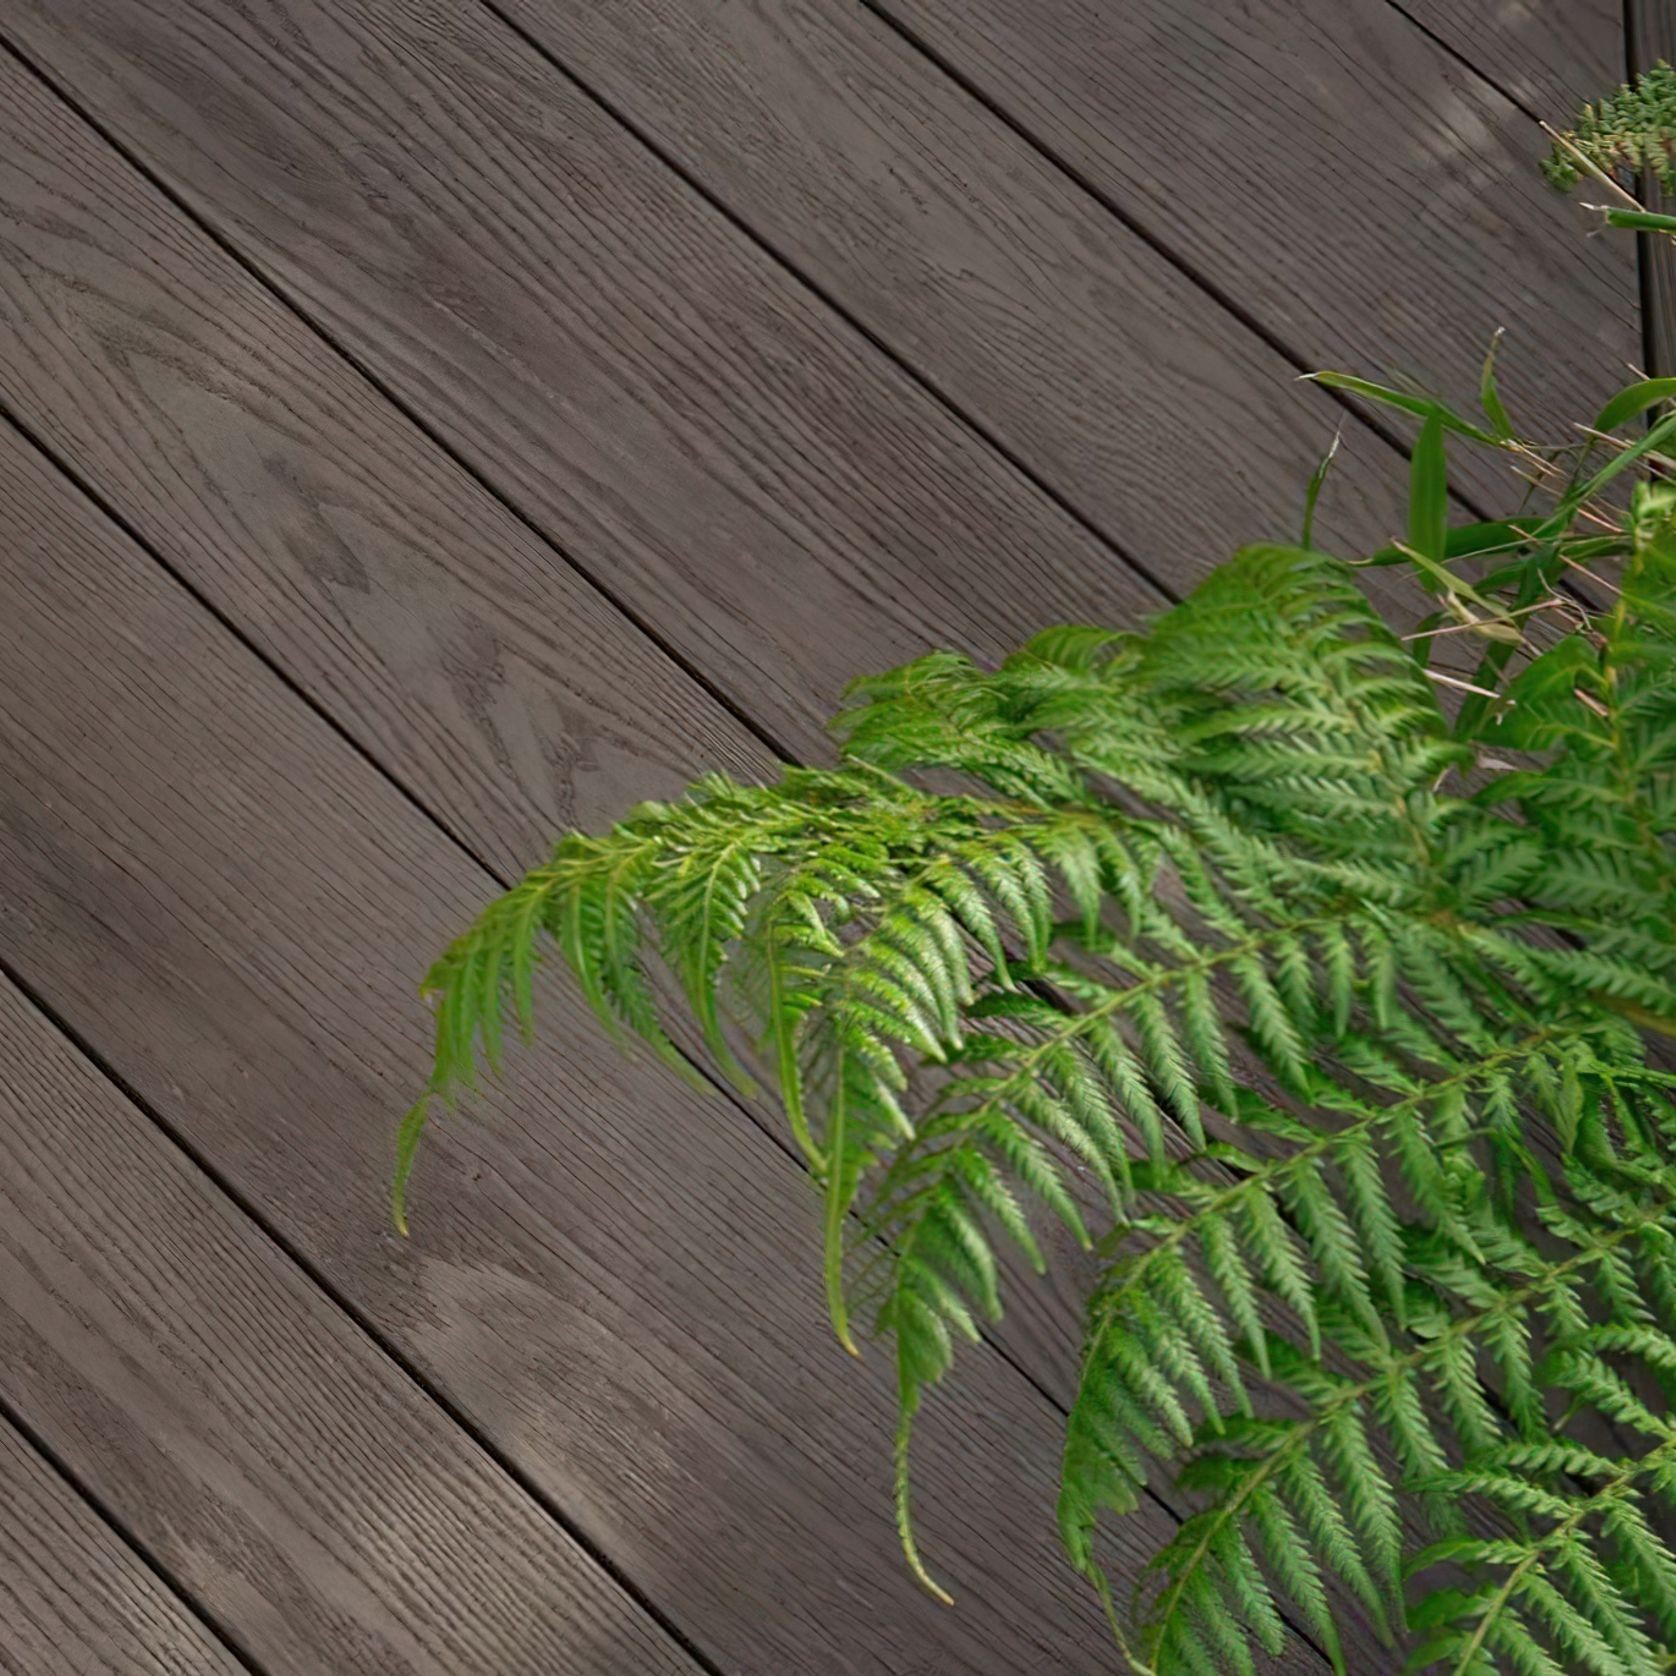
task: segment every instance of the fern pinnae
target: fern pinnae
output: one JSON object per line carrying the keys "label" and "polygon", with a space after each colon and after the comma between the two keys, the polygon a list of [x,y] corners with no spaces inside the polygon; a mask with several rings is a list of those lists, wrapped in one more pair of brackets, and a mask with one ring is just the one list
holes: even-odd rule
{"label": "fern pinnae", "polygon": [[766,958],[769,987],[769,1033],[774,1049],[777,1086],[793,1137],[817,1180],[823,1180],[830,1166],[828,1155],[815,1141],[803,1097],[803,1075],[798,1052],[795,1024],[790,1008],[790,997],[781,960],[782,949],[770,930]]}
{"label": "fern pinnae", "polygon": [[[1670,1432],[1644,1457],[1633,1461],[1603,1464],[1617,1469],[1599,1489],[1583,1497],[1552,1497],[1553,1528],[1500,1553],[1513,1555],[1503,1578],[1470,1604],[1470,1616],[1458,1639],[1448,1649],[1450,1676],[1476,1676],[1481,1652],[1508,1633],[1506,1622],[1527,1595],[1542,1626],[1584,1667],[1603,1676],[1656,1676],[1668,1668],[1668,1657],[1657,1654],[1622,1598],[1574,1538],[1590,1518],[1608,1515],[1621,1504],[1632,1506],[1637,1483],[1656,1478],[1676,1460],[1676,1432]],[[1631,1543],[1649,1545],[1654,1559],[1648,1569],[1667,1582],[1671,1575],[1669,1551],[1643,1522],[1617,1522],[1614,1535],[1632,1531]],[[1553,1561],[1567,1574],[1569,1584],[1585,1598],[1575,1605],[1546,1573]],[[1435,1486],[1445,1491],[1455,1488],[1456,1475],[1444,1475]],[[1519,1625],[1516,1632],[1521,1639],[1536,1645],[1530,1627]],[[1431,1555],[1422,1553],[1414,1569],[1423,1569]]]}
{"label": "fern pinnae", "polygon": [[[1667,1214],[1663,1205],[1540,1274],[1525,1287],[1506,1294],[1492,1293],[1489,1305],[1454,1321],[1401,1356],[1393,1352],[1378,1319],[1370,1321],[1359,1281],[1338,1288],[1372,1332],[1360,1348],[1374,1370],[1363,1380],[1341,1382],[1305,1421],[1280,1434],[1284,1441],[1246,1489],[1256,1492],[1301,1450],[1328,1448],[1357,1515],[1358,1542],[1366,1553],[1382,1555],[1382,1609],[1396,1611],[1397,1539],[1391,1518],[1396,1488],[1374,1460],[1359,1414],[1365,1403],[1396,1399],[1387,1419],[1409,1459],[1436,1464],[1442,1455],[1428,1422],[1421,1419],[1407,1375],[1425,1370],[1434,1375],[1456,1434],[1470,1447],[1485,1447],[1500,1431],[1501,1421],[1489,1408],[1467,1350],[1498,1320],[1516,1319],[1581,1267],[1598,1271],[1610,1261],[1616,1242],[1626,1241]],[[1111,1400],[1097,1376],[1103,1345],[1113,1333],[1134,1329],[1135,1317],[1121,1308],[1123,1297],[1147,1297],[1147,1270],[1167,1260],[1176,1267],[1179,1248],[1194,1231],[1197,1218],[1221,1227],[1233,1203],[1252,1197],[1264,1206],[1276,1181],[1292,1178],[1299,1167],[1295,1156],[1269,1161],[1176,1221],[1132,1263],[1115,1271],[1108,1293],[1096,1304],[1084,1372],[1070,1424],[1062,1518],[1070,1518],[1066,1539],[1074,1554],[1089,1554],[1088,1537],[1098,1506],[1070,1497],[1071,1470],[1088,1452],[1081,1436],[1086,1414]],[[1191,1546],[1186,1563],[1196,1567],[1217,1552],[1211,1520],[1205,1540]],[[1164,1596],[1165,1616],[1190,1595],[1189,1579]],[[1309,1158],[1323,1157],[1338,1138],[1329,1132],[1309,1144]],[[1263,1223],[1265,1242],[1284,1238],[1279,1223]],[[1221,1511],[1236,1522],[1246,1501],[1243,1496]],[[1272,1274],[1268,1283],[1286,1291],[1300,1282]],[[1222,1424],[1214,1407],[1206,1405],[1211,1438]],[[1546,1037],[1528,1044],[1526,1051],[1542,1052],[1551,1045]],[[1430,1086],[1409,1099],[1413,1104],[1436,1096]],[[1373,1110],[1362,1120],[1371,1128],[1383,1115]],[[1139,1456],[1131,1454],[1130,1476],[1139,1477]],[[1167,1553],[1179,1560],[1184,1552],[1173,1543]]]}

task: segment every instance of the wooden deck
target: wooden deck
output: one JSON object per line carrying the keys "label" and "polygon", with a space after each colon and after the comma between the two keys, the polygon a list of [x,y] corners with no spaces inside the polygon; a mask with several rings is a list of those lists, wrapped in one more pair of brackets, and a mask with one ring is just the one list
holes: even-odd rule
{"label": "wooden deck", "polygon": [[[845,679],[939,642],[995,655],[1049,620],[1134,621],[1246,540],[1292,533],[1310,467],[1342,426],[1329,533],[1359,544],[1394,528],[1402,438],[1296,376],[1322,364],[1406,376],[1470,398],[1490,332],[1505,323],[1504,391],[1533,425],[1565,426],[1671,336],[1670,305],[1643,332],[1634,249],[1593,238],[1537,178],[1538,121],[1621,78],[1628,53],[1618,0],[218,0],[0,0],[0,1672],[428,1676],[1081,1676],[1113,1666],[1099,1614],[1056,1551],[1051,1486],[1079,1331],[1072,1285],[1030,1289],[922,1425],[922,1538],[960,1603],[940,1609],[898,1563],[888,1504],[889,1370],[840,1356],[822,1321],[814,1199],[772,1116],[623,1060],[556,985],[545,1039],[474,1119],[437,1132],[421,1165],[413,1238],[394,1238],[383,1210],[393,1122],[424,1072],[427,1024],[413,987],[433,951],[565,826],[596,824],[708,767],[749,774],[825,753],[821,725]],[[1164,1486],[1126,1529],[1138,1565],[1178,1515]],[[1636,50],[1675,36],[1663,0],[1645,0]],[[1510,485],[1483,473],[1461,485],[1472,505],[1506,502]],[[1352,1658],[1360,1676],[1396,1668],[1371,1642]],[[1326,1669],[1305,1645],[1282,1668]]]}

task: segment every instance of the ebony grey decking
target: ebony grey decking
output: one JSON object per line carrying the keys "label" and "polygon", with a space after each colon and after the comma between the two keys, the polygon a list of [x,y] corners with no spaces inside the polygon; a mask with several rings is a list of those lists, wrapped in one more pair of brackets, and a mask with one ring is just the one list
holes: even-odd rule
{"label": "ebony grey decking", "polygon": [[[888,1504],[889,1369],[840,1355],[822,1322],[815,1202],[772,1117],[620,1057],[558,984],[545,993],[546,1040],[471,1117],[435,1130],[418,1177],[411,1239],[388,1232],[384,1195],[393,1123],[424,1074],[427,1021],[413,991],[429,956],[565,825],[598,823],[710,766],[752,775],[825,752],[820,725],[846,678],[942,642],[993,655],[1049,620],[1134,621],[1245,540],[1293,534],[1310,467],[1343,426],[1326,532],[1349,544],[1389,534],[1402,489],[1401,435],[1295,377],[1328,364],[1470,393],[1496,325],[1509,404],[1539,428],[1564,427],[1670,340],[1670,273],[1638,274],[1633,246],[1593,237],[1536,176],[1539,126],[1676,39],[1667,0],[1644,0],[1628,46],[1615,0],[0,0],[0,1672],[436,1676],[1077,1676],[1114,1667],[1097,1609],[1056,1552],[1051,1480],[1078,1332],[1073,1284],[1031,1288],[922,1424],[921,1537],[960,1603],[939,1608],[898,1563]],[[1126,1530],[1138,1565],[1177,1516],[1165,1486]],[[1467,503],[1503,503],[1515,485],[1480,465],[1462,471]],[[1357,1676],[1395,1669],[1364,1642]]]}

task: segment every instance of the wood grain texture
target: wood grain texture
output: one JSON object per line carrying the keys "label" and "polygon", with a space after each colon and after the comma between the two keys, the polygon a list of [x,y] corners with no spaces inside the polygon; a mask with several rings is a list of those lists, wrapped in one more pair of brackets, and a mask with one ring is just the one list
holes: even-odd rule
{"label": "wood grain texture", "polygon": [[[416,1239],[404,1244],[385,1233],[379,1187],[389,1164],[390,1118],[424,1064],[426,1025],[409,979],[488,889],[486,877],[14,439],[0,454],[0,702],[15,732],[0,818],[5,943],[23,971],[164,1115],[395,1341],[725,1668],[805,1672],[1082,1672],[1108,1655],[1103,1623],[1061,1558],[1049,1521],[1058,1427],[1047,1405],[991,1352],[970,1353],[959,1392],[933,1405],[922,1426],[921,1517],[928,1550],[962,1600],[951,1614],[917,1591],[896,1559],[885,1490],[891,1381],[878,1356],[857,1367],[832,1349],[819,1312],[817,1206],[792,1164],[722,1106],[702,1104],[610,1046],[565,993],[543,998],[550,1049],[525,1058],[513,1087],[437,1134],[422,1167]],[[1114,1537],[1135,1564],[1165,1535],[1160,1514],[1122,1522]]]}
{"label": "wood grain texture", "polygon": [[0,384],[6,406],[41,437],[183,576],[491,864],[521,873],[564,827],[606,824],[642,798],[669,796],[707,767],[758,778],[772,769],[771,753],[583,579],[8,55],[0,55]]}
{"label": "wood grain texture", "polygon": [[0,1420],[0,1672],[10,1676],[238,1676],[239,1664],[7,1422]]}
{"label": "wood grain texture", "polygon": [[[483,857],[512,877],[538,858],[563,827],[607,825],[642,797],[672,795],[702,769],[721,768],[758,780],[775,772],[773,755],[301,324],[14,63],[0,60],[0,385],[12,409],[352,736]],[[1065,1267],[1021,1292],[994,1336],[1064,1402],[1073,1392],[1086,1262],[1058,1227],[1043,1234]],[[784,1115],[764,1099],[748,1106],[767,1133],[784,1141]]]}
{"label": "wood grain texture", "polygon": [[1562,127],[1579,103],[1600,97],[1624,79],[1624,6],[1621,0],[1503,0],[1397,0],[1399,9],[1433,32],[1534,116]]}
{"label": "wood grain texture", "polygon": [[[365,745],[454,814],[480,852],[499,857],[550,801],[539,777],[511,800],[472,805],[472,782],[433,784],[437,764],[461,760],[492,781],[496,762],[473,726],[481,710],[505,730],[525,704],[538,705],[553,663],[521,646],[518,595],[501,623],[494,591],[497,568],[509,564],[521,590],[520,530],[492,502],[424,444],[403,441],[407,429],[247,278],[15,71],[2,108],[4,200],[14,208],[0,264],[0,356],[17,405],[165,553],[261,641]],[[1055,1284],[1016,1299],[1001,1336],[1046,1385],[1066,1391],[1081,1313],[1071,1268]],[[467,544],[452,562],[467,573],[467,587],[452,587],[431,526],[453,541],[484,519],[483,556]],[[571,681],[564,726],[585,739],[591,731],[587,682]],[[435,679],[440,655],[443,702],[416,710],[404,702],[403,679]],[[449,624],[462,614],[490,641],[481,671]],[[338,531],[375,542],[373,559],[347,575],[348,545]],[[451,706],[449,680],[476,675],[481,688]],[[403,588],[404,565],[424,565],[426,590]],[[314,550],[324,534],[338,537],[324,563]],[[540,710],[516,734],[540,738]]]}
{"label": "wood grain texture", "polygon": [[[502,565],[521,578],[519,526],[424,443],[403,444],[406,427],[228,259],[199,237],[35,83],[0,64],[0,196],[13,210],[0,235],[0,378],[18,410],[172,560],[266,646],[350,734],[452,817],[479,854],[527,860],[553,823],[577,816],[551,796],[547,774],[475,803],[471,786],[494,780],[496,736],[540,737],[545,683],[558,657],[525,653],[521,601],[496,602],[492,580]],[[1009,1289],[1009,1313],[990,1335],[1064,1405],[1072,1395],[1091,1263],[1057,1227],[1043,1231],[1054,1260],[1049,1278]],[[590,680],[608,719],[641,677],[632,662],[621,675],[583,638],[566,685],[562,738],[595,738]],[[765,753],[697,691],[651,727],[692,728],[708,756],[763,772]],[[355,587],[310,551],[321,529],[372,535],[356,550]],[[491,647],[476,687],[447,702],[474,644],[454,620],[464,619]],[[453,561],[428,532],[460,533],[482,520],[486,551],[467,545]],[[440,690],[442,702],[415,709],[404,682]],[[784,1117],[761,1102],[752,1109],[769,1132],[784,1135]],[[461,762],[473,779],[441,779],[436,765]],[[422,568],[429,582],[422,594],[406,585],[404,570]],[[631,799],[624,786],[617,806],[583,812],[607,820]],[[542,606],[559,626],[564,599]],[[474,725],[480,712],[494,720],[493,735]],[[450,582],[450,562],[464,572],[465,586]],[[585,616],[570,632],[594,632]]]}
{"label": "wood grain texture", "polygon": [[[205,0],[4,0],[2,25],[366,361],[700,671],[799,750],[819,750],[818,724],[847,678],[944,641],[990,656],[1015,644],[1023,627],[1063,618],[1129,621],[1155,597],[1136,577],[482,9],[405,0],[292,0],[254,15]],[[1134,540],[1162,570],[1188,575],[1228,550],[1231,530],[1200,521],[1228,466],[1207,473],[1204,493],[1169,507],[1138,491],[1127,505],[1157,522]],[[1324,426],[1287,463],[1286,523]],[[1356,509],[1348,478],[1346,520],[1381,532],[1394,526],[1393,507]],[[1276,501],[1240,522],[1242,536],[1276,527]],[[1243,432],[1265,432],[1270,413],[1236,414]]]}
{"label": "wood grain texture", "polygon": [[[1472,406],[1481,362],[1494,329],[1506,326],[1501,382],[1516,419],[1538,434],[1568,437],[1639,356],[1633,251],[1581,235],[1589,220],[1539,178],[1545,140],[1535,124],[1388,3],[1316,0],[1281,6],[1238,0],[1130,0],[872,0],[962,73],[1308,365],[1409,380]],[[1462,454],[1462,482],[1503,508],[1513,488],[1495,459]]]}
{"label": "wood grain texture", "polygon": [[[1323,393],[1297,384],[1294,368],[895,32],[855,0],[753,0],[753,4],[691,4],[689,0],[499,0],[499,8],[623,113],[766,241],[1164,581],[1181,588],[1243,542],[1296,535],[1302,485],[1344,415]],[[1348,499],[1339,532],[1366,535],[1362,486],[1401,469],[1375,436],[1351,422],[1343,451]]]}
{"label": "wood grain texture", "polygon": [[699,1667],[460,1428],[454,1424],[15,989],[0,979],[0,1386],[10,1404],[269,1676],[490,1672],[536,1676],[645,1668],[669,1676],[696,1676]]}

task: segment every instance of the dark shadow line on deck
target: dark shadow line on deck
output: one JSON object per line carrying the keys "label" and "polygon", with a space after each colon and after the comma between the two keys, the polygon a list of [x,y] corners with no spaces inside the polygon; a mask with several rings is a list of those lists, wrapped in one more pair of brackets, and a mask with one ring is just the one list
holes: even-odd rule
{"label": "dark shadow line on deck", "polygon": [[[1643,367],[1650,376],[1670,375],[1676,368],[1660,364],[1663,359],[1657,320],[1660,288],[1655,279],[1655,270],[1676,271],[1676,247],[1660,235],[1640,231],[1636,236]],[[1642,5],[1656,4],[1658,0],[1622,0],[1625,80],[1632,80],[1651,65],[1644,62],[1643,48],[1645,41],[1641,13]],[[1669,207],[1660,204],[1643,177],[1641,195],[1643,202],[1654,208]]]}
{"label": "dark shadow line on deck", "polygon": [[[499,1448],[396,1343],[298,1247],[268,1221],[259,1208],[4,956],[0,956],[0,972],[165,1138],[220,1193],[433,1404],[566,1534],[582,1553],[708,1676],[727,1676],[571,1517],[533,1477]],[[169,1580],[160,1565],[48,1449],[42,1452],[155,1572]],[[23,1422],[18,1428],[35,1447],[41,1447],[33,1429]],[[208,1625],[216,1627],[190,1596],[182,1595]],[[264,1676],[252,1660],[241,1659],[256,1676]],[[0,1412],[12,1419],[9,1408],[0,1400]]]}
{"label": "dark shadow line on deck", "polygon": [[[10,1425],[47,1467],[86,1506],[194,1622],[250,1676],[266,1676],[265,1669],[228,1626],[222,1623],[195,1595],[185,1581],[145,1546],[114,1508],[79,1475],[35,1426],[6,1398],[0,1394],[0,1419]],[[28,988],[0,960],[0,972],[11,978],[33,1006],[62,1030],[63,1026]]]}

